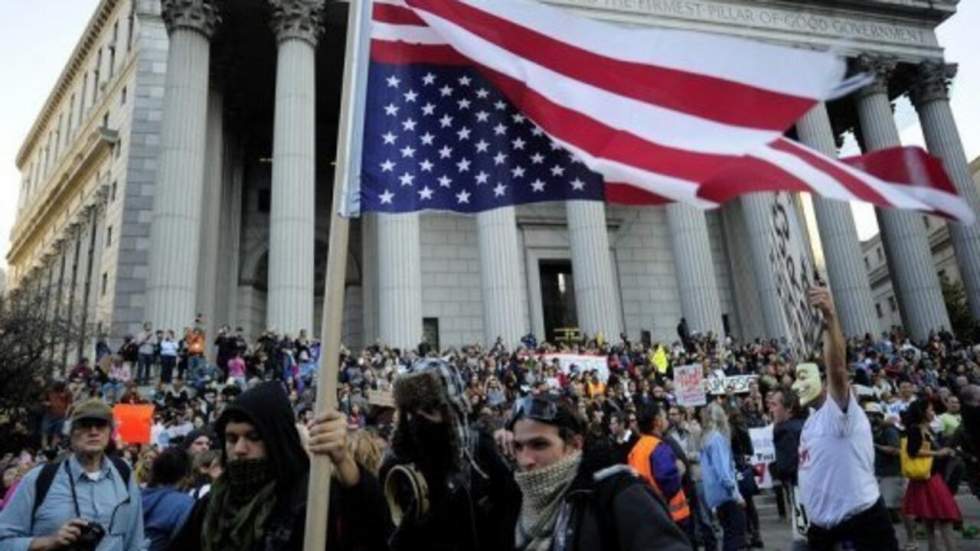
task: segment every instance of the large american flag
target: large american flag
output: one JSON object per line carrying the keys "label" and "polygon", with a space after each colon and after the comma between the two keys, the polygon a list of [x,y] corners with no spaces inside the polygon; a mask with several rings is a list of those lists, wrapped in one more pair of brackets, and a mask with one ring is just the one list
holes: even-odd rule
{"label": "large american flag", "polygon": [[782,190],[811,192],[833,199],[866,201],[884,207],[915,209],[972,223],[974,216],[946,176],[939,161],[918,148],[895,148],[848,159],[834,159],[784,137],[784,132],[817,103],[849,92],[867,81],[845,78],[846,62],[836,55],[717,35],[674,30],[623,27],[581,17],[561,9],[526,0],[375,0],[372,12],[370,57],[360,195],[362,210],[400,212],[428,209],[475,212],[504,205],[579,198],[630,204],[652,204],[678,201],[709,209],[741,193]]}

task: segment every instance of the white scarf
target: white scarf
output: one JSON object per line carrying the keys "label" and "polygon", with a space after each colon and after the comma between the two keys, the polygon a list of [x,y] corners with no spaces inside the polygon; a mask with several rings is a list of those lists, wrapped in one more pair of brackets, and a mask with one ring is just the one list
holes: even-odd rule
{"label": "white scarf", "polygon": [[518,548],[530,551],[546,550],[550,548],[554,526],[563,496],[574,480],[581,462],[581,452],[577,451],[551,465],[527,472],[518,472],[513,476],[523,495],[521,514],[516,530]]}

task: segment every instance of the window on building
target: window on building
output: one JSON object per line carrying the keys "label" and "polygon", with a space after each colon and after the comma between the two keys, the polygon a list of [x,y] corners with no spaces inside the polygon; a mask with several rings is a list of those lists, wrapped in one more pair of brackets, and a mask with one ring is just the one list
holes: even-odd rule
{"label": "window on building", "polygon": [[103,116],[102,123],[102,127],[104,128],[108,128],[109,124],[109,114],[108,112]]}
{"label": "window on building", "polygon": [[107,291],[108,277],[107,271],[102,274],[101,283],[101,296],[105,296]]}
{"label": "window on building", "polygon": [[74,118],[75,108],[76,94],[73,93],[70,98],[67,125],[66,140],[71,135],[74,128]]}
{"label": "window on building", "polygon": [[120,98],[120,105],[125,105],[127,100],[127,88],[123,87],[121,91]]}
{"label": "window on building", "polygon": [[108,72],[110,80],[113,77],[114,73],[116,55],[116,48],[114,44],[110,44],[107,48],[109,52],[109,70]]}
{"label": "window on building", "polygon": [[93,74],[93,100],[99,98],[101,81],[100,76],[103,63],[103,51],[101,47],[97,52],[96,63]]}
{"label": "window on building", "polygon": [[82,79],[82,85],[80,101],[79,119],[80,121],[85,111],[87,94],[88,90],[88,72],[84,72]]}
{"label": "window on building", "polygon": [[877,316],[879,319],[883,317],[883,312],[880,303],[876,303],[875,305],[875,309],[877,314]]}
{"label": "window on building", "polygon": [[877,247],[876,249],[877,257],[877,258],[880,263],[883,259],[883,252],[881,247]]}
{"label": "window on building", "polygon": [[868,257],[864,257],[864,261],[866,268],[870,270],[870,262]]}
{"label": "window on building", "polygon": [[112,242],[112,226],[108,226],[106,232],[106,237],[105,246],[107,247],[111,246]]}
{"label": "window on building", "polygon": [[439,322],[438,318],[431,317],[429,318],[423,318],[423,341],[426,342],[436,350],[440,350],[439,337]]}
{"label": "window on building", "polygon": [[946,281],[948,276],[946,270],[942,269],[943,270],[939,270],[937,274],[941,282],[942,281]]}
{"label": "window on building", "polygon": [[130,9],[128,17],[127,26],[127,53],[132,50],[132,45],[133,41],[135,24],[135,12],[136,2],[132,1],[130,4]]}
{"label": "window on building", "polygon": [[929,217],[927,216],[923,216],[923,220],[925,228],[928,229],[931,227],[931,223]]}
{"label": "window on building", "polygon": [[117,181],[113,181],[111,185],[110,194],[110,202],[111,202],[115,201],[116,197],[117,189]]}
{"label": "window on building", "polygon": [[896,300],[894,296],[889,296],[888,299],[889,307],[891,312],[895,312],[897,309],[897,305]]}
{"label": "window on building", "polygon": [[115,147],[115,158],[117,158],[118,159],[121,155],[123,143],[122,139],[121,138],[116,142]]}

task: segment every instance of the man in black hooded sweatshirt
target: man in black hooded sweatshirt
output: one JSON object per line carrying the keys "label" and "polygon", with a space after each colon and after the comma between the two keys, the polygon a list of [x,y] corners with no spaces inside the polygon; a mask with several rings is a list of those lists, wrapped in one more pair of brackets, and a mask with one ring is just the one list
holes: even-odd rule
{"label": "man in black hooded sweatshirt", "polygon": [[[209,494],[197,502],[187,521],[171,545],[173,551],[286,551],[302,549],[306,511],[309,459],[295,427],[295,417],[280,382],[262,383],[239,396],[222,414],[216,424],[216,433],[222,452],[223,474],[215,481]],[[331,411],[323,421],[332,428],[329,438],[336,441],[330,456],[336,467],[337,479],[330,487],[330,516],[328,520],[328,544],[331,551],[385,550],[390,527],[386,506],[377,479],[354,463],[343,444],[346,439],[346,422],[340,414]]]}

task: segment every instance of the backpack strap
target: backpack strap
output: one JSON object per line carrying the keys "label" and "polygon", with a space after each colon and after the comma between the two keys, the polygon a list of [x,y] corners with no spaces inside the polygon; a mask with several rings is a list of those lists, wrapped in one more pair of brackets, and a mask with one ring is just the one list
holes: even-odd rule
{"label": "backpack strap", "polygon": [[49,462],[44,465],[35,481],[35,496],[31,516],[30,527],[33,532],[35,517],[38,510],[45,499],[60,466],[62,462]]}
{"label": "backpack strap", "polygon": [[[63,462],[59,461],[44,464],[38,476],[35,480],[35,496],[31,516],[31,530],[33,530],[36,514],[40,507],[43,503],[48,493],[59,468]],[[132,470],[125,461],[114,455],[108,457],[120,475],[127,488],[128,493],[129,482]]]}

